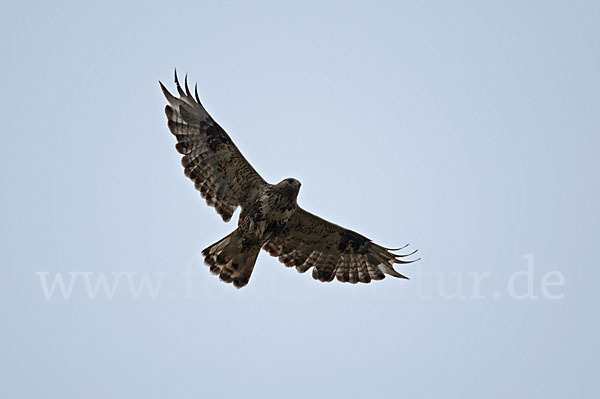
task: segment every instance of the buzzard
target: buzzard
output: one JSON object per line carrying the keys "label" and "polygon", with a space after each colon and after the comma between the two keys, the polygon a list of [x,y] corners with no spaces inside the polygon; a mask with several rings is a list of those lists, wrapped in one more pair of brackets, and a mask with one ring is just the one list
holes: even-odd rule
{"label": "buzzard", "polygon": [[197,91],[197,84],[192,97],[186,78],[183,89],[175,73],[175,81],[178,97],[172,95],[160,81],[161,88],[168,102],[165,110],[170,130],[177,140],[176,149],[181,154],[185,175],[193,181],[208,205],[213,206],[225,222],[230,221],[237,206],[242,207],[237,229],[202,252],[210,271],[226,283],[232,283],[237,289],[247,285],[261,247],[289,267],[295,267],[301,274],[312,268],[312,277],[327,283],[335,278],[340,282],[363,283],[384,279],[386,275],[407,279],[394,269],[392,265],[410,263],[415,260],[404,260],[415,252],[403,255],[392,253],[406,247],[393,249],[384,247],[357,233],[327,221],[302,209],[296,202],[301,183],[293,178],[287,178],[276,184],[269,184],[262,178],[244,157],[228,135],[208,113],[201,103]]}

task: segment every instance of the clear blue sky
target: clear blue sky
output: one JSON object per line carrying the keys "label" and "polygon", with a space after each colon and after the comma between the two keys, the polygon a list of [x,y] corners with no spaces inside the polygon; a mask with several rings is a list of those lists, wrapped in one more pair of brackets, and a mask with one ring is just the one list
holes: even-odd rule
{"label": "clear blue sky", "polygon": [[[0,7],[2,109],[0,258],[5,276],[0,280],[0,368],[2,397],[118,398],[333,397],[479,398],[594,397],[598,391],[599,315],[596,283],[600,278],[599,234],[600,4],[592,1],[320,2],[24,2],[4,2]],[[412,280],[390,279],[363,286],[320,283],[285,267],[263,252],[248,287],[238,291],[211,275],[198,258],[200,250],[232,231],[236,222],[224,224],[184,176],[165,119],[158,79],[172,88],[173,67],[197,82],[204,104],[266,180],[274,182],[291,175],[303,182],[298,202],[307,209],[386,245],[418,248],[422,261],[398,269]],[[93,300],[88,293],[103,275],[116,289],[111,297],[100,288]],[[47,292],[57,275],[74,286],[65,300],[58,287]],[[157,294],[142,288],[134,295],[145,275]]]}

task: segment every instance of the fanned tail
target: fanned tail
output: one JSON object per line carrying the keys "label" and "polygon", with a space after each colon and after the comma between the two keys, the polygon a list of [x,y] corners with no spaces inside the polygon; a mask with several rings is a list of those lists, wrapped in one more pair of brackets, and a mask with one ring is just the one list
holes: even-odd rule
{"label": "fanned tail", "polygon": [[211,273],[218,275],[221,280],[227,283],[232,283],[236,288],[240,288],[248,284],[251,275],[260,249],[260,245],[249,244],[243,238],[237,229],[217,242],[203,250],[202,254],[205,256],[205,262],[210,268]]}

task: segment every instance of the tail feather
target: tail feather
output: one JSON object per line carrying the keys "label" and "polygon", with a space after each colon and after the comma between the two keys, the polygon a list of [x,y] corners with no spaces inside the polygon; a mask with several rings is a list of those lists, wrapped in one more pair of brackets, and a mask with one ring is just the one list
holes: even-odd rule
{"label": "tail feather", "polygon": [[210,268],[211,273],[218,275],[221,280],[227,283],[233,283],[236,288],[240,288],[248,284],[251,275],[260,249],[260,245],[247,245],[242,238],[238,230],[235,231],[214,244],[204,249],[202,253],[205,258],[205,262]]}

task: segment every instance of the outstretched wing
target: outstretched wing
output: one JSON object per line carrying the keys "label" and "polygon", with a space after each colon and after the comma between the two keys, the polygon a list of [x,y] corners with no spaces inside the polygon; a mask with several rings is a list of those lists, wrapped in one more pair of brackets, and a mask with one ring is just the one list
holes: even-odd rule
{"label": "outstretched wing", "polygon": [[372,280],[380,280],[389,275],[400,278],[408,278],[394,270],[393,264],[407,264],[415,260],[401,260],[417,251],[403,255],[396,255],[392,251],[405,248],[388,249],[374,243],[369,239],[353,231],[349,230],[320,218],[300,208],[299,208],[280,231],[275,231],[273,237],[262,247],[268,252],[289,267],[295,266],[298,271],[302,273],[313,267],[312,277],[326,283],[336,278],[341,282],[355,283],[359,282],[368,283]]}
{"label": "outstretched wing", "polygon": [[185,81],[185,91],[181,86],[175,72],[175,81],[179,97],[173,96],[160,81],[159,83],[168,103],[165,110],[168,120],[168,127],[177,139],[176,149],[183,155],[182,163],[185,175],[195,182],[195,187],[206,200],[207,204],[216,208],[216,210],[226,222],[230,220],[237,207],[253,203],[257,196],[267,184],[243,156],[226,132],[215,122],[202,105],[195,88],[195,99],[191,94],[187,84],[187,75]]}

